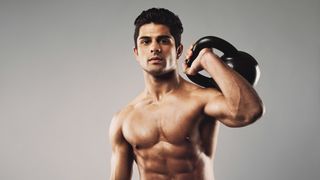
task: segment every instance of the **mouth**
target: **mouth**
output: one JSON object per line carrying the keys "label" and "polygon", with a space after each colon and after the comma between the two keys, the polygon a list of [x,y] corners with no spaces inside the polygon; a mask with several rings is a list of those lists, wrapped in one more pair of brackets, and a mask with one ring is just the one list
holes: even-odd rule
{"label": "mouth", "polygon": [[149,57],[148,62],[159,63],[163,61],[163,58],[159,56],[155,56],[150,58]]}

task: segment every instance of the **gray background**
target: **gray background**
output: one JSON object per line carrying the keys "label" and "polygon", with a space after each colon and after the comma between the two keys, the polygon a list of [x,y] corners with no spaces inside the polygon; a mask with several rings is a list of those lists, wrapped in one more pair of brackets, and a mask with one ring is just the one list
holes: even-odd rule
{"label": "gray background", "polygon": [[[186,47],[199,38],[206,35],[220,36],[231,42],[239,49],[249,52],[259,61],[262,73],[260,81],[256,87],[264,102],[267,110],[263,118],[251,126],[236,129],[221,127],[215,163],[216,180],[245,180],[249,179],[268,180],[318,180],[320,176],[319,108],[320,102],[320,65],[320,0],[214,0],[210,1],[156,0],[117,1],[95,0],[0,0],[0,180],[90,180],[107,179],[110,173],[110,146],[107,138],[108,126],[112,116],[144,88],[142,73],[133,56],[133,21],[142,10],[152,7],[166,7],[178,14],[184,24],[183,43]],[[138,179],[136,168],[133,179]]]}

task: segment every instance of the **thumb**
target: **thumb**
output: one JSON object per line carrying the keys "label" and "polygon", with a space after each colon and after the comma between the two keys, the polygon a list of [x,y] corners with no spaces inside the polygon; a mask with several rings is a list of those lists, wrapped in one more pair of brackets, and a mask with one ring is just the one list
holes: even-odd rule
{"label": "thumb", "polygon": [[186,75],[189,68],[187,64],[188,59],[184,59],[186,60],[182,63],[182,64],[183,71]]}
{"label": "thumb", "polygon": [[191,66],[190,68],[187,64],[187,58],[183,64],[183,72],[188,75],[196,75],[197,73],[198,72],[194,69],[195,68]]}

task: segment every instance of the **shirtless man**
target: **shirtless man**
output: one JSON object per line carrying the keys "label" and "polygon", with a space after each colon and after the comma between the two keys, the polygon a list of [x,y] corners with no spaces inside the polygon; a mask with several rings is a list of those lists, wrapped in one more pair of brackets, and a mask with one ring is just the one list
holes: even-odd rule
{"label": "shirtless man", "polygon": [[[135,22],[136,29],[134,54],[137,61],[142,68],[145,81],[145,89],[129,104],[114,116],[110,125],[110,141],[112,146],[111,175],[111,180],[126,180],[131,178],[133,161],[136,161],[141,180],[167,180],[171,179],[184,180],[214,180],[213,165],[219,123],[232,127],[242,127],[252,123],[262,116],[264,109],[261,101],[254,89],[245,79],[222,62],[218,56],[210,49],[203,49],[190,68],[184,65],[184,72],[188,74],[194,74],[201,70],[205,70],[214,78],[221,90],[210,88],[202,88],[183,79],[178,72],[177,61],[182,53],[183,47],[180,42],[182,31],[182,24],[176,15],[165,9],[153,8],[142,12]],[[191,54],[191,47],[186,54],[187,60]]]}

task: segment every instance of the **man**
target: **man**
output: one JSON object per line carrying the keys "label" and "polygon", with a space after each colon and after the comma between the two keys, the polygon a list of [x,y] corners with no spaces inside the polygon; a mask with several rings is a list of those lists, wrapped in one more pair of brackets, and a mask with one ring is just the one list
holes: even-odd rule
{"label": "man", "polygon": [[[178,72],[177,61],[182,53],[183,47],[180,41],[183,28],[178,16],[166,9],[158,8],[152,8],[141,13],[135,21],[136,29],[134,39],[135,43],[134,52],[135,58],[142,68],[145,81],[145,89],[129,104],[114,116],[110,125],[110,141],[112,146],[111,175],[111,180],[125,180],[131,178],[133,161],[136,161],[141,180],[160,180],[164,179],[193,180],[213,180],[213,162],[219,123],[232,127],[240,127],[248,125],[257,120],[263,113],[263,105],[256,92],[247,81],[221,61],[211,49],[203,49],[195,60],[190,68],[184,65],[184,72],[188,74],[194,74],[201,70],[205,70],[212,76],[219,86],[220,90],[212,88],[202,88],[183,79]],[[192,55],[191,47],[187,52],[186,59]]]}

